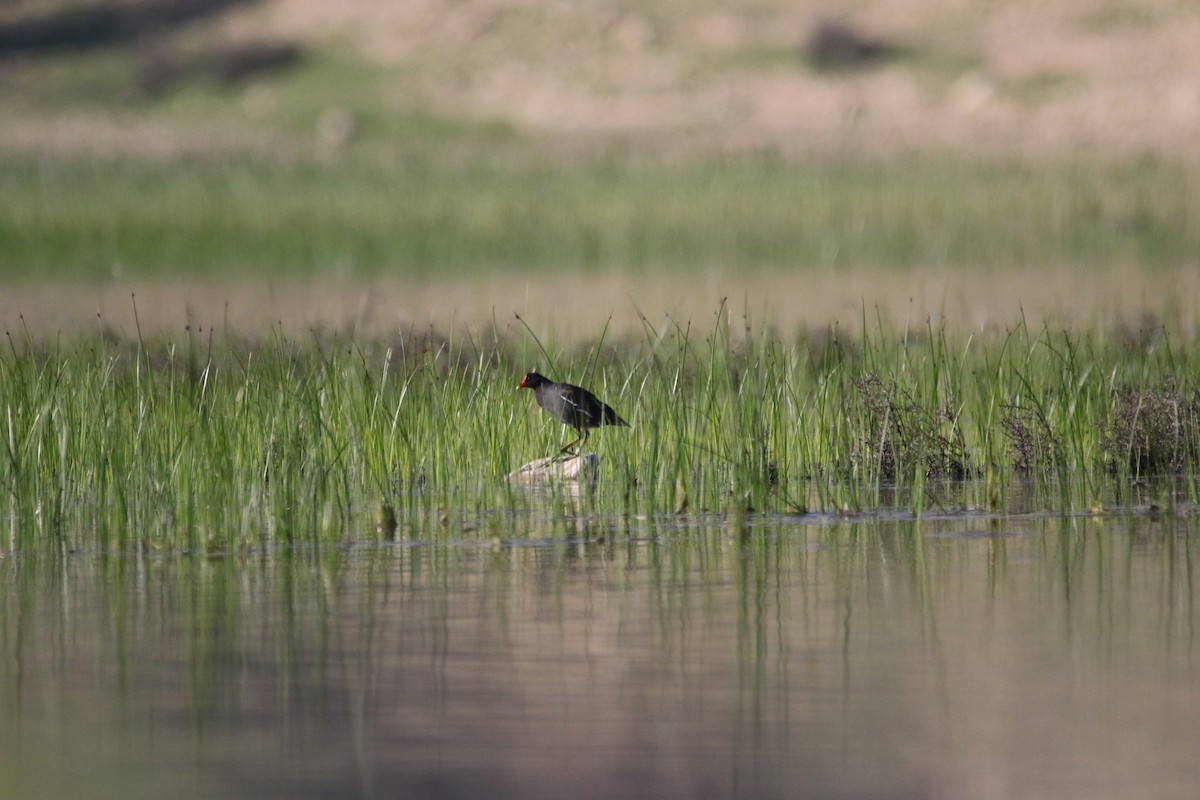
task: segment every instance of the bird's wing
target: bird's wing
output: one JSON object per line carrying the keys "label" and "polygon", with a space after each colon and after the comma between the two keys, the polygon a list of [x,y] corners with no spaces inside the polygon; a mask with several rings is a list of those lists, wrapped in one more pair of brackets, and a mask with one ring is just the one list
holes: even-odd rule
{"label": "bird's wing", "polygon": [[[558,389],[558,393],[565,406],[571,408],[577,419],[581,418],[591,420],[595,419],[595,414],[592,409],[589,409],[588,404],[580,402],[581,397],[574,397],[572,387],[563,386]],[[575,394],[581,393],[581,390],[575,390]]]}

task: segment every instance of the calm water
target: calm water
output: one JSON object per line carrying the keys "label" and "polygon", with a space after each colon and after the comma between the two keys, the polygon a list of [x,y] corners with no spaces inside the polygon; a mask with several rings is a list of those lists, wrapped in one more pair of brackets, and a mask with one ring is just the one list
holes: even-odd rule
{"label": "calm water", "polygon": [[219,558],[5,554],[0,560],[0,796],[16,798],[459,797],[1190,798],[1200,794],[1200,676],[1195,567],[1200,541],[1196,516],[1118,515],[1106,518],[1041,516],[755,520],[739,531],[718,518],[514,523],[500,541],[450,527],[437,544],[408,541]]}

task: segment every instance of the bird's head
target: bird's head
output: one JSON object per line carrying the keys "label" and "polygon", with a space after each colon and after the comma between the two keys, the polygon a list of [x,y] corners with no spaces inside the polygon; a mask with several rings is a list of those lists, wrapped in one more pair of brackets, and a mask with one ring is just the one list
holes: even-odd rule
{"label": "bird's head", "polygon": [[548,379],[538,373],[532,371],[527,373],[519,384],[517,388],[527,388],[535,390],[542,385],[550,382]]}

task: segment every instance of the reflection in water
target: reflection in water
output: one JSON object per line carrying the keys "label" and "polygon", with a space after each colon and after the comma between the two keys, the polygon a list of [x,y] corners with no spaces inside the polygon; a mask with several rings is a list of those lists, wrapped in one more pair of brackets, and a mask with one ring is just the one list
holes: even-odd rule
{"label": "reflection in water", "polygon": [[703,518],[607,525],[566,535],[519,529],[504,545],[464,540],[293,550],[227,558],[7,554],[0,565],[0,797],[393,797],[738,796],[948,798],[1191,796],[1200,778],[1200,660],[1197,656],[1193,562],[1198,540],[1195,519],[1013,517],[988,519],[949,515],[922,521],[771,521],[736,530]]}

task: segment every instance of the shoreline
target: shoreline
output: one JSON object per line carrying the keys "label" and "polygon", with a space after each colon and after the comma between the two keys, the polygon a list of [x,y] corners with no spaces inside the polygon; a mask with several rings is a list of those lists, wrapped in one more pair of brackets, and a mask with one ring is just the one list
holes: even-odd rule
{"label": "shoreline", "polygon": [[255,337],[271,333],[300,334],[315,330],[377,338],[411,330],[518,332],[517,314],[536,331],[568,343],[601,336],[644,336],[648,329],[689,325],[699,333],[712,328],[723,299],[734,330],[770,328],[782,336],[834,327],[853,336],[886,325],[900,330],[933,327],[963,333],[1003,332],[1023,323],[1034,330],[1047,325],[1075,330],[1137,329],[1156,324],[1188,336],[1200,328],[1200,275],[1193,266],[1170,269],[1065,267],[1054,269],[876,269],[783,271],[766,269],[742,276],[714,271],[690,273],[559,275],[537,272],[410,282],[395,280],[352,282],[331,280],[156,281],[112,282],[101,286],[59,282],[0,284],[0,321],[9,333],[39,341],[99,334],[169,336],[193,326],[198,330]]}

